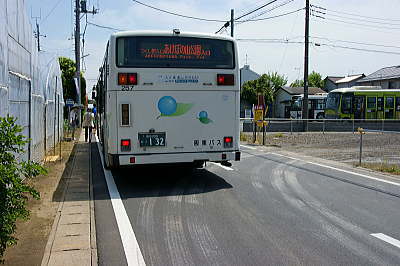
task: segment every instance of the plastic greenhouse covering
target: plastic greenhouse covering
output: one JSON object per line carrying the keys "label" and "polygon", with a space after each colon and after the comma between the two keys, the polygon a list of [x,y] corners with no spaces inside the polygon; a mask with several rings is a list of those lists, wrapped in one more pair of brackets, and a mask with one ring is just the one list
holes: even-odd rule
{"label": "plastic greenhouse covering", "polygon": [[0,116],[4,117],[8,114],[16,118],[19,125],[23,127],[23,134],[31,140],[26,146],[26,151],[21,160],[31,159],[38,162],[43,160],[47,151],[53,148],[63,138],[63,118],[64,102],[60,67],[56,55],[44,52],[38,52],[37,45],[32,32],[32,27],[28,18],[23,0],[0,0]]}

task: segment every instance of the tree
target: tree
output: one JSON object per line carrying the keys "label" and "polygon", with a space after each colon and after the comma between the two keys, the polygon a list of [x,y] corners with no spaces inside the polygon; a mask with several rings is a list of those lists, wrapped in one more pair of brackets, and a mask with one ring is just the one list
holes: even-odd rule
{"label": "tree", "polygon": [[[308,77],[308,86],[310,87],[314,87],[323,88],[324,86],[324,80],[322,80],[322,75],[314,71],[312,71],[312,72]],[[291,83],[290,87],[303,87],[304,85],[304,81],[302,80],[296,80]]]}
{"label": "tree", "polygon": [[16,119],[8,116],[6,117],[0,117],[0,263],[2,262],[2,258],[7,247],[15,245],[17,240],[14,236],[16,229],[16,221],[19,219],[28,219],[29,215],[29,210],[25,209],[29,194],[36,199],[40,197],[39,193],[22,178],[30,178],[35,177],[46,172],[44,168],[38,164],[30,161],[26,162],[21,162],[17,160],[20,154],[24,152],[28,140],[21,134],[23,128],[16,124]]}
{"label": "tree", "polygon": [[312,72],[308,77],[309,86],[312,87],[317,87],[322,89],[324,86],[324,82],[322,78],[321,74],[318,73],[314,71],[312,71]]}
{"label": "tree", "polygon": [[257,104],[257,96],[259,92],[264,95],[266,104],[271,104],[274,99],[274,93],[277,89],[286,85],[288,79],[284,75],[280,75],[276,72],[269,72],[269,73],[261,75],[258,79],[250,81],[244,82],[241,92],[241,98],[251,104]]}
{"label": "tree", "polygon": [[303,80],[297,80],[297,79],[291,83],[290,86],[291,87],[303,87],[304,85],[304,84]]}
{"label": "tree", "polygon": [[[59,60],[60,66],[62,73],[62,77],[63,91],[64,99],[72,99],[75,101],[77,100],[77,96],[74,78],[75,76],[76,69],[75,65],[75,61],[74,61],[69,58],[64,57],[60,57]],[[86,81],[81,71],[81,103],[84,103],[86,98]]]}

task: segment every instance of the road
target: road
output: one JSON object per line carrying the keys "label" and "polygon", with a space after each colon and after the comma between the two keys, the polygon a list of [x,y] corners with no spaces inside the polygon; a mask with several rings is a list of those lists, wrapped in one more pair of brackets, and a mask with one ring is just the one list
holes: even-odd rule
{"label": "road", "polygon": [[160,168],[130,169],[107,172],[103,171],[97,144],[92,144],[92,170],[94,189],[97,242],[99,265],[133,265],[137,264],[156,265],[328,265],[400,265],[400,184],[373,174],[359,174],[274,153],[269,153],[253,147],[242,146],[243,159],[228,168],[209,162],[205,168],[192,171]]}

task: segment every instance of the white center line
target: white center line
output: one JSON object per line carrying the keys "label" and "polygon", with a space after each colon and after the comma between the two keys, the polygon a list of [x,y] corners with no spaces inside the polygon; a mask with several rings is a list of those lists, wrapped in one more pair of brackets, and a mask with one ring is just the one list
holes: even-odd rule
{"label": "white center line", "polygon": [[117,223],[123,246],[126,258],[128,265],[146,265],[138,243],[122,201],[111,171],[104,169],[104,159],[102,154],[100,145],[98,141],[97,134],[96,139],[99,151],[105,177],[109,193],[115,216]]}
{"label": "white center line", "polygon": [[222,165],[220,163],[210,162],[212,164],[220,167],[226,170],[230,171],[234,171],[234,169],[233,168]]}
{"label": "white center line", "polygon": [[254,147],[253,147],[241,144],[240,146],[248,149],[255,150],[258,148]]}
{"label": "white center line", "polygon": [[386,180],[370,176],[354,172],[346,170],[341,169],[334,167],[318,163],[311,162],[299,159],[284,155],[276,153],[271,153],[273,152],[269,153],[275,155],[279,156],[284,157],[294,160],[295,160],[322,167],[338,171],[350,174],[355,175],[373,180],[389,184],[397,186],[400,186],[400,183],[393,182]]}
{"label": "white center line", "polygon": [[400,241],[396,239],[386,235],[382,233],[374,233],[376,234],[371,234],[371,236],[373,236],[390,244],[397,247],[398,248],[400,248]]}

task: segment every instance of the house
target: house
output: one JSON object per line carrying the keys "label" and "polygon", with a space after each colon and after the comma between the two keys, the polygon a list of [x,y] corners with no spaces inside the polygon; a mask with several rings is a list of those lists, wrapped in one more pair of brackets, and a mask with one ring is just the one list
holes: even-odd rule
{"label": "house", "polygon": [[365,75],[363,74],[358,74],[354,75],[350,75],[341,79],[340,79],[335,82],[337,86],[337,88],[349,88],[357,85],[357,81],[358,81],[365,77]]}
{"label": "house", "polygon": [[357,85],[360,86],[381,86],[383,90],[384,89],[393,89],[400,88],[400,65],[397,66],[385,67],[357,81]]}
{"label": "house", "polygon": [[328,93],[333,90],[338,88],[336,82],[344,78],[343,76],[327,76],[324,80],[324,84],[325,84],[324,88],[325,92],[329,92]]}
{"label": "house", "polygon": [[[251,70],[249,65],[245,65],[241,68],[240,69],[240,89],[242,89],[243,84],[248,81],[257,79],[261,76],[259,74]],[[252,104],[250,104],[242,100],[241,99],[240,106],[240,117],[246,117],[245,113],[247,113],[247,117],[250,112],[251,112],[252,108]],[[246,109],[247,111],[247,112],[245,111]]]}
{"label": "house", "polygon": [[[273,107],[273,111],[274,117],[279,118],[289,118],[290,116],[290,107],[292,103],[293,97],[299,95],[304,94],[304,88],[302,87],[283,87],[278,89],[275,93],[275,97]],[[316,87],[309,87],[308,90],[308,94],[311,95],[323,94],[326,93],[323,89]]]}

